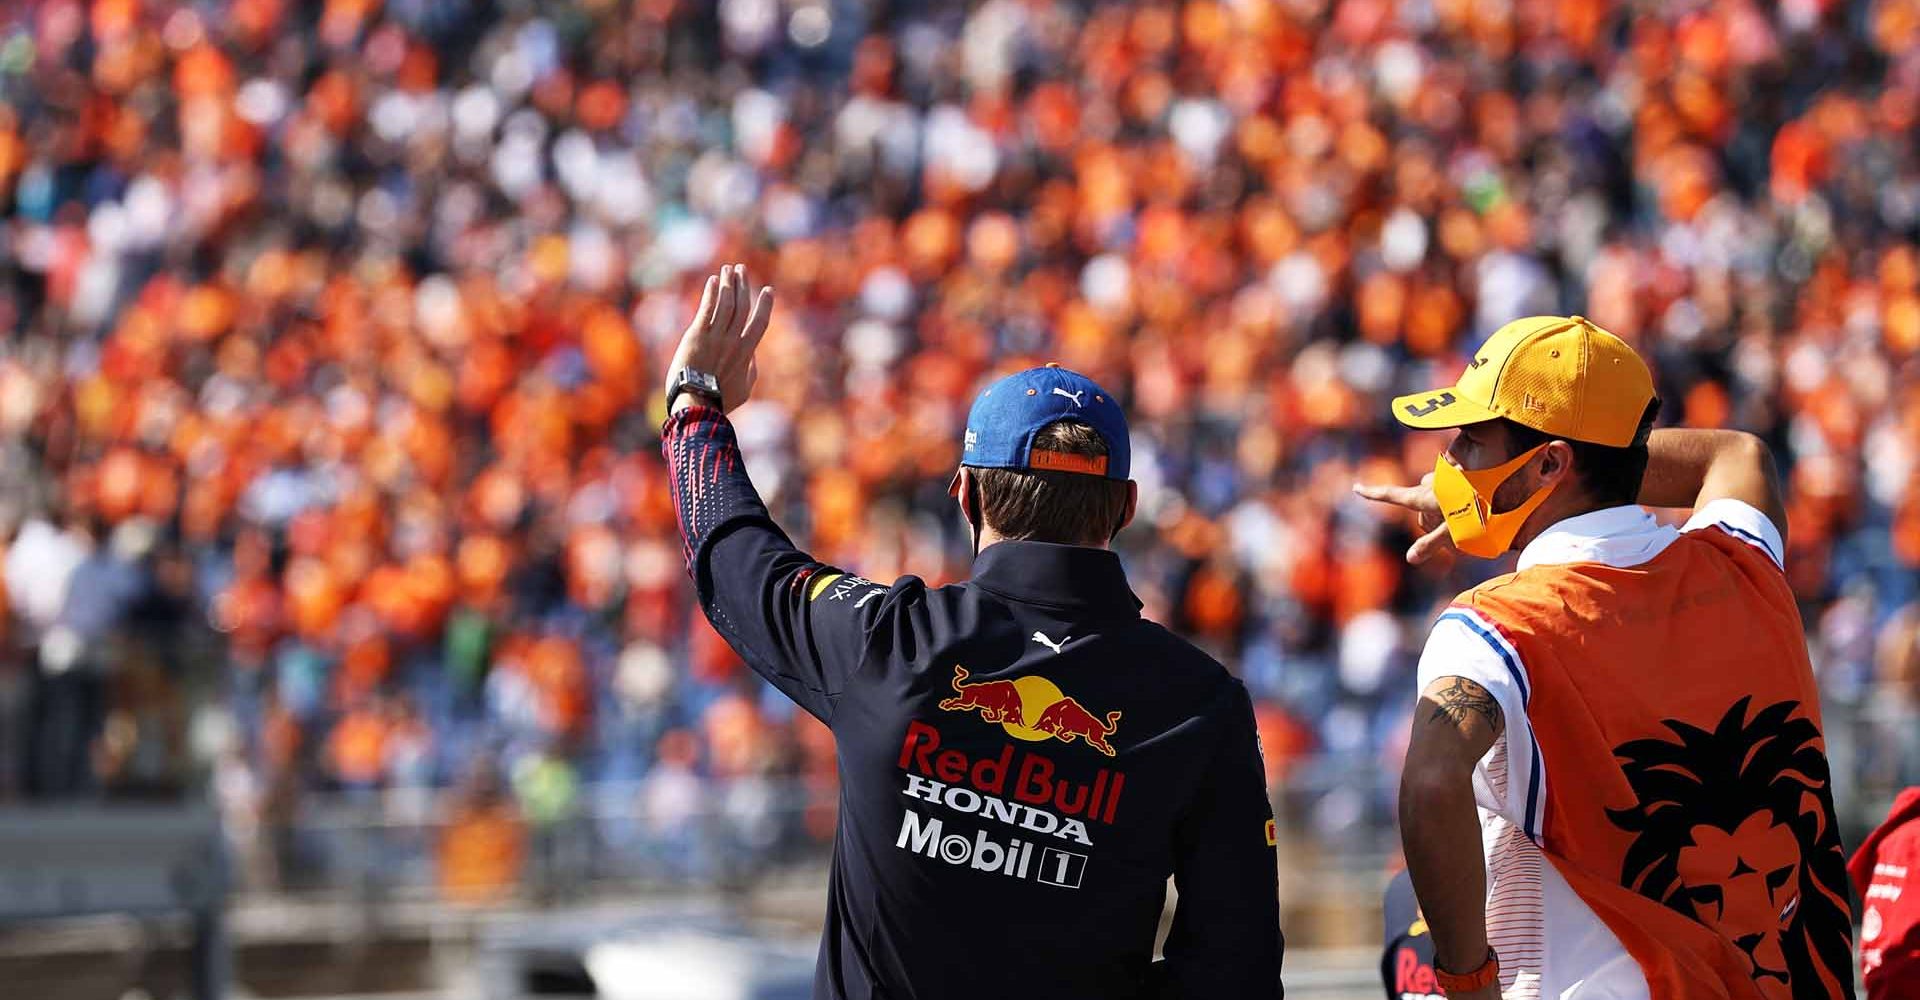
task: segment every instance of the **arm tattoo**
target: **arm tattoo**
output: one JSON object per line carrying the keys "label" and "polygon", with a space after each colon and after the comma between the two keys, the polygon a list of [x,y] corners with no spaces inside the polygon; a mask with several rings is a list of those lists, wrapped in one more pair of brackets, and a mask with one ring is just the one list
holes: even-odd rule
{"label": "arm tattoo", "polygon": [[1429,721],[1447,721],[1459,728],[1469,721],[1471,712],[1479,714],[1494,731],[1499,731],[1502,723],[1502,711],[1496,700],[1480,685],[1460,677],[1446,678],[1445,685],[1427,696],[1437,705]]}

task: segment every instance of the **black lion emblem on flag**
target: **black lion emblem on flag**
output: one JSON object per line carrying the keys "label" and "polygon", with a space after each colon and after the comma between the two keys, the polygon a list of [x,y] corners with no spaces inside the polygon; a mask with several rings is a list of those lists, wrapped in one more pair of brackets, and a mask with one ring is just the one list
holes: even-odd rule
{"label": "black lion emblem on flag", "polygon": [[1639,801],[1633,808],[1607,811],[1615,825],[1635,835],[1620,874],[1622,884],[1718,931],[1746,954],[1756,983],[1770,1000],[1829,995],[1829,984],[1842,994],[1851,994],[1851,926],[1843,852],[1833,818],[1828,768],[1819,731],[1793,701],[1776,703],[1747,716],[1751,698],[1743,698],[1710,731],[1670,718],[1664,724],[1679,739],[1639,739],[1622,744],[1614,751]]}

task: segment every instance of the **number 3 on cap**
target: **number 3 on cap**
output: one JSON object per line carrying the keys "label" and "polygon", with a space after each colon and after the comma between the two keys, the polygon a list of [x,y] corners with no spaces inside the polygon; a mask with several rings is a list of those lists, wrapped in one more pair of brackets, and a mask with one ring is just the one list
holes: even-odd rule
{"label": "number 3 on cap", "polygon": [[1409,415],[1416,418],[1425,417],[1440,408],[1455,402],[1455,396],[1450,392],[1444,392],[1436,396],[1430,397],[1423,405],[1418,407],[1408,404],[1405,408]]}

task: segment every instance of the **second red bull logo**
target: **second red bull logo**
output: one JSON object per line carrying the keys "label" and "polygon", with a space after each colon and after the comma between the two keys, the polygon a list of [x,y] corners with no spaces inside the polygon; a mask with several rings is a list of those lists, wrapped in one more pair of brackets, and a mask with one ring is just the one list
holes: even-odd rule
{"label": "second red bull logo", "polygon": [[951,685],[955,694],[938,702],[942,711],[979,712],[983,721],[1000,724],[1009,735],[1022,740],[1039,741],[1051,738],[1070,743],[1077,737],[1088,746],[1112,758],[1116,752],[1108,738],[1116,732],[1122,713],[1118,711],[1105,712],[1104,719],[1062,692],[1052,681],[1036,675],[967,683],[971,673],[963,666],[955,665]]}

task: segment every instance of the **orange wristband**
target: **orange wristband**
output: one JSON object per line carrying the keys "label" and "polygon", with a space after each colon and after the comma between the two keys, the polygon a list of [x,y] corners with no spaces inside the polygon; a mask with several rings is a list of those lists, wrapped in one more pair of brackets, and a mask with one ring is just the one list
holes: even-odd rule
{"label": "orange wristband", "polygon": [[1436,962],[1433,968],[1437,985],[1449,996],[1458,993],[1465,993],[1483,989],[1498,982],[1499,974],[1498,956],[1494,949],[1489,947],[1486,959],[1479,968],[1464,974],[1454,974],[1445,970]]}

